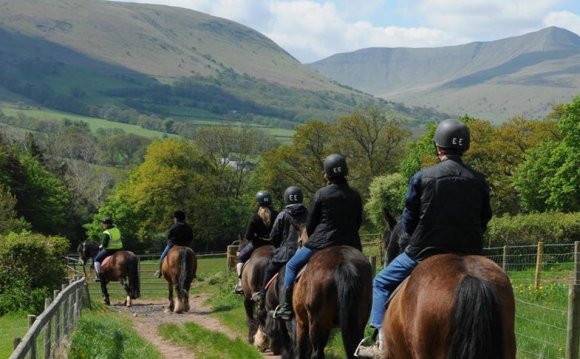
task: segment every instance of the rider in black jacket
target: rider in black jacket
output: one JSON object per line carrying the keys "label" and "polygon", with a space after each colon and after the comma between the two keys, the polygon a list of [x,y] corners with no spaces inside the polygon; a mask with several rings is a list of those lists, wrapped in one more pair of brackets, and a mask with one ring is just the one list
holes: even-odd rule
{"label": "rider in black jacket", "polygon": [[284,201],[286,206],[278,215],[274,223],[270,236],[272,244],[277,248],[273,256],[265,269],[264,276],[260,290],[256,299],[262,308],[264,307],[265,287],[268,282],[288,261],[293,256],[297,249],[298,245],[299,234],[293,224],[304,223],[306,222],[308,211],[302,203],[303,199],[303,194],[300,188],[292,186],[286,189],[284,195]]}

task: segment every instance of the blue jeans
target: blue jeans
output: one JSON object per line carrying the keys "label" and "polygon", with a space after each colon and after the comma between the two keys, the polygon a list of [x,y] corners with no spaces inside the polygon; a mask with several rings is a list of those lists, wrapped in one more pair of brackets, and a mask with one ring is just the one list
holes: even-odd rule
{"label": "blue jeans", "polygon": [[299,272],[309,260],[312,255],[318,251],[304,246],[297,250],[297,251],[289,261],[286,265],[284,281],[284,285],[288,288],[292,287],[297,276]]}
{"label": "blue jeans", "polygon": [[162,264],[164,259],[169,251],[174,245],[172,243],[168,243],[165,248],[160,257],[160,264]]}
{"label": "blue jeans", "polygon": [[418,262],[413,259],[404,252],[399,255],[376,275],[373,282],[373,300],[370,321],[370,326],[379,329],[381,328],[386,304],[390,296],[400,283],[411,274],[412,270],[417,266]]}

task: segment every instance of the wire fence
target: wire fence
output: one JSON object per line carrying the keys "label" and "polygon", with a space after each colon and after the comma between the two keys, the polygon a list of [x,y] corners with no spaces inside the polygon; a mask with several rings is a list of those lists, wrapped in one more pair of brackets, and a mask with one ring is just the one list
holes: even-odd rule
{"label": "wire fence", "polygon": [[510,247],[489,248],[484,250],[484,255],[493,260],[505,269],[510,277],[516,300],[516,334],[518,349],[518,358],[539,358],[546,359],[577,358],[577,341],[575,350],[570,351],[567,347],[570,339],[568,329],[569,315],[569,288],[575,284],[575,244],[563,244],[545,245],[540,243],[537,245]]}

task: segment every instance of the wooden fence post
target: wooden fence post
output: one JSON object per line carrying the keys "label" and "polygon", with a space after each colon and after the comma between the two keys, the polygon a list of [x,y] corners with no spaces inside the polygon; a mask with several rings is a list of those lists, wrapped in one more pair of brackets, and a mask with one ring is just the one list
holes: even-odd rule
{"label": "wooden fence post", "polygon": [[371,265],[372,270],[371,274],[372,273],[374,277],[375,272],[376,274],[376,269],[377,257],[375,256],[370,256],[369,259],[369,261]]}
{"label": "wooden fence post", "polygon": [[[30,348],[30,359],[36,359],[37,355],[36,344],[36,336],[32,336],[30,343],[29,342]],[[35,319],[36,321],[36,316],[34,315],[28,315],[28,327],[31,328],[34,323]]]}
{"label": "wooden fence post", "polygon": [[[44,358],[51,358],[51,345],[52,333],[51,329],[52,323],[52,319],[49,319],[45,327],[44,349]],[[50,298],[45,298],[45,310],[49,307],[52,301]]]}
{"label": "wooden fence post", "polygon": [[568,305],[567,328],[567,338],[566,359],[578,359],[579,352],[580,324],[580,246],[580,242],[576,241],[574,244],[574,284],[569,286]]}
{"label": "wooden fence post", "polygon": [[506,245],[503,246],[502,263],[502,268],[506,273],[508,269],[508,246]]}
{"label": "wooden fence post", "polygon": [[228,245],[227,248],[227,255],[226,253],[227,259],[227,267],[228,271],[230,271],[236,267],[236,263],[237,253],[239,246],[237,245]]}
{"label": "wooden fence post", "polygon": [[535,289],[538,289],[540,285],[540,281],[542,265],[543,262],[544,244],[541,240],[538,244],[537,248],[536,265],[535,275],[534,286]]}
{"label": "wooden fence post", "polygon": [[[54,310],[56,311],[54,316],[55,320],[55,341],[57,344],[60,343],[61,335],[60,327],[62,326],[60,325],[61,319],[60,321],[61,313],[61,305],[57,305],[56,309]],[[53,295],[53,300],[56,300],[57,297],[60,292],[58,290],[54,290]]]}

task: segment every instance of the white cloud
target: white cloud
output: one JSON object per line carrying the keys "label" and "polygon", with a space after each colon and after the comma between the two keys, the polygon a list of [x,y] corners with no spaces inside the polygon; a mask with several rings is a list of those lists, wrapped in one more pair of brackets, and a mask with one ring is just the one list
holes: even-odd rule
{"label": "white cloud", "polygon": [[146,3],[157,3],[188,8],[235,21],[255,29],[267,36],[302,62],[312,62],[339,52],[352,51],[368,47],[422,47],[455,45],[475,41],[493,40],[522,34],[553,25],[562,27],[580,33],[580,19],[578,15],[565,11],[556,12],[554,8],[568,0],[404,0],[404,12],[406,17],[413,18],[415,26],[380,26],[365,20],[380,12],[387,13],[394,0],[179,0],[131,0]]}
{"label": "white cloud", "polygon": [[570,12],[566,11],[561,11],[559,12],[552,12],[547,15],[543,21],[545,26],[556,26],[560,27],[565,28],[578,34],[580,34],[580,16]]}

